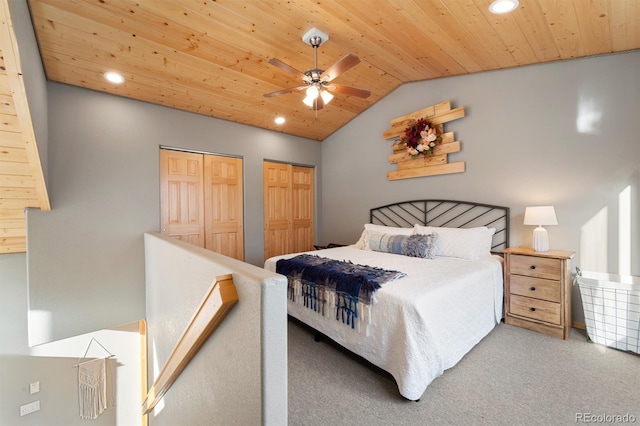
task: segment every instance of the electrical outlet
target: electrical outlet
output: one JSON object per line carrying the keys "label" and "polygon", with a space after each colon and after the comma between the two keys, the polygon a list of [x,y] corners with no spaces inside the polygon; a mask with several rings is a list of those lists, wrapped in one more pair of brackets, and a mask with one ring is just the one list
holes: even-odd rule
{"label": "electrical outlet", "polygon": [[37,382],[30,383],[30,394],[34,394],[39,392],[40,390],[40,385],[39,381],[35,381]]}
{"label": "electrical outlet", "polygon": [[40,400],[24,405],[23,404],[20,408],[20,416],[24,416],[40,410]]}

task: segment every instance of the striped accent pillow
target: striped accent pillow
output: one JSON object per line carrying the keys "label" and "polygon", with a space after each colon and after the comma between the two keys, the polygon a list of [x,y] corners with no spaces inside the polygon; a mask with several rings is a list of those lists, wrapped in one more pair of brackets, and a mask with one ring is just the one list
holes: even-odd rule
{"label": "striped accent pillow", "polygon": [[368,248],[373,251],[383,252],[403,255],[412,257],[416,257],[432,259],[435,257],[435,251],[437,234],[415,235],[400,235],[388,234],[370,233],[368,240]]}

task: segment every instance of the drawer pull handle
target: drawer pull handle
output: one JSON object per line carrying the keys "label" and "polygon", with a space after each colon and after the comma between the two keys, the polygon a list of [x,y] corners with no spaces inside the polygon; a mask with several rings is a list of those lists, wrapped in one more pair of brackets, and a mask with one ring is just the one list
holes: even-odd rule
{"label": "drawer pull handle", "polygon": [[534,287],[530,287],[530,291],[534,291],[537,289]]}
{"label": "drawer pull handle", "polygon": [[534,307],[530,307],[530,311],[533,312],[537,311],[536,310],[536,308]]}
{"label": "drawer pull handle", "polygon": [[531,270],[535,270],[536,268],[536,266],[535,265],[531,265],[530,268]]}

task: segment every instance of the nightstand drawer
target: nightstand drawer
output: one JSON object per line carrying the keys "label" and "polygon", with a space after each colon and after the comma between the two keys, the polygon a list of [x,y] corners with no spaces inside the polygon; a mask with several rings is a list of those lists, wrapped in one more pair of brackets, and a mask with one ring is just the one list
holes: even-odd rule
{"label": "nightstand drawer", "polygon": [[510,280],[510,293],[558,303],[561,301],[561,285],[560,281],[517,275],[511,275]]}
{"label": "nightstand drawer", "polygon": [[515,295],[511,295],[510,300],[510,312],[513,314],[554,324],[561,324],[560,304],[532,298]]}
{"label": "nightstand drawer", "polygon": [[509,273],[514,274],[523,275],[554,280],[561,280],[561,259],[521,255],[511,255],[510,260]]}

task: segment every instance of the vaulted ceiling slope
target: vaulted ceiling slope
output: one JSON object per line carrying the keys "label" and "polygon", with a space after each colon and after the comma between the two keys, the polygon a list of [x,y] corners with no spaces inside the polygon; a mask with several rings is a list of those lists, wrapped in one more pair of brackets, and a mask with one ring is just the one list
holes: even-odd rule
{"label": "vaulted ceiling slope", "polygon": [[16,38],[11,19],[7,1],[3,0],[0,3],[0,254],[26,252],[26,231],[24,209],[30,207],[49,210],[50,206],[26,95]]}
{"label": "vaulted ceiling slope", "polygon": [[[321,141],[403,83],[635,49],[640,48],[640,0],[520,0],[520,6],[511,14],[495,15],[488,11],[489,0],[87,0],[29,0],[36,33],[48,79]],[[326,69],[349,52],[357,55],[362,62],[340,75],[336,83],[372,90],[368,99],[337,94],[327,107],[315,114],[302,103],[302,92],[265,99],[265,93],[300,85],[301,81],[267,63],[269,58],[276,58],[303,72],[313,67],[313,50],[301,37],[313,26],[329,35],[329,40],[321,45],[318,52],[319,68]],[[120,71],[127,81],[117,87],[104,81],[103,73],[109,70]],[[277,114],[288,119],[282,127],[273,123]]]}

